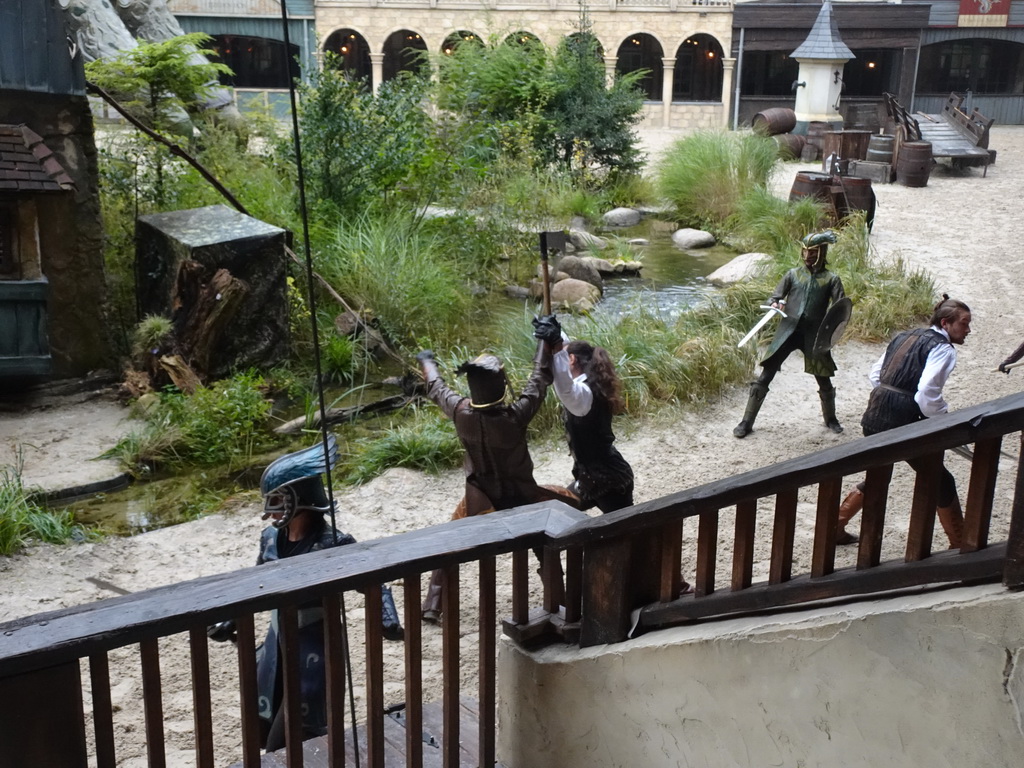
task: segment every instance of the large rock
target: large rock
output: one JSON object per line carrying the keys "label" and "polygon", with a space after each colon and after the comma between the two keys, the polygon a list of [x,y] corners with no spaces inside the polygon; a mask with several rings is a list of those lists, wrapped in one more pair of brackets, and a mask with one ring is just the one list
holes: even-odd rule
{"label": "large rock", "polygon": [[634,209],[625,207],[618,207],[603,214],[602,219],[603,223],[607,226],[620,227],[627,227],[634,226],[640,223],[641,219],[641,213]]}
{"label": "large rock", "polygon": [[583,312],[590,311],[599,300],[601,295],[600,289],[592,284],[584,281],[571,278],[567,278],[555,284],[551,289],[551,302],[553,308],[558,307],[572,311],[579,311]]}
{"label": "large rock", "polygon": [[608,246],[608,242],[602,238],[582,230],[576,229],[570,229],[568,233],[569,242],[578,250],[602,250]]}
{"label": "large rock", "polygon": [[684,228],[673,233],[672,238],[673,243],[678,247],[684,249],[693,249],[709,247],[714,245],[716,241],[712,234],[704,231],[690,228]]}
{"label": "large rock", "polygon": [[568,276],[568,277],[590,283],[600,289],[603,284],[601,275],[596,265],[591,261],[572,255],[565,255],[558,261],[558,271]]}
{"label": "large rock", "polygon": [[769,255],[764,253],[750,252],[736,257],[707,276],[707,280],[716,285],[728,285],[755,276],[760,268],[770,259]]}

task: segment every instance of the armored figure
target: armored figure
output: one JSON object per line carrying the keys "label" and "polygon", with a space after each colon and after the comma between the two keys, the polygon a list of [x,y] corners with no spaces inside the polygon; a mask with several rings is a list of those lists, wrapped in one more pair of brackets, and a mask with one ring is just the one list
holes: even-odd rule
{"label": "armored figure", "polygon": [[751,432],[757,415],[773,380],[787,357],[795,350],[803,352],[805,372],[814,375],[818,384],[824,425],[836,434],[844,431],[836,416],[835,391],[831,379],[837,369],[829,349],[845,327],[850,305],[839,276],[827,270],[826,257],[828,244],[836,241],[835,233],[825,232],[804,237],[802,252],[803,267],[790,269],[778,284],[769,301],[772,309],[783,309],[785,314],[761,363],[762,371],[757,380],[752,383],[743,417],[733,431],[734,437],[743,438]]}
{"label": "armored figure", "polygon": [[[263,518],[272,524],[261,533],[257,565],[356,542],[352,535],[335,530],[325,516],[330,512],[330,503],[320,475],[336,463],[338,452],[335,436],[328,437],[327,460],[322,444],[280,457],[269,465],[263,473],[260,485],[264,500]],[[299,658],[303,659],[300,682],[304,739],[327,733],[323,609],[317,601],[300,607],[298,613]],[[270,752],[284,747],[284,714],[281,704],[283,695],[280,658],[278,611],[274,610],[265,640],[257,650],[257,683],[262,734],[265,749]],[[390,588],[382,586],[383,635],[389,640],[401,640],[404,635]],[[212,640],[232,640],[232,622],[223,622],[207,630]]]}

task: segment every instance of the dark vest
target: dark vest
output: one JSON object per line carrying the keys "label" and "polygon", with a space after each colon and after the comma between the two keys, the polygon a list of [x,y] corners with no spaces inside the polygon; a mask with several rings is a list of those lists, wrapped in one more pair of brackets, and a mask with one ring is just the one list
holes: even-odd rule
{"label": "dark vest", "polygon": [[887,348],[879,377],[880,385],[872,390],[867,408],[861,421],[865,434],[874,434],[925,419],[914,398],[930,352],[940,344],[950,344],[949,340],[940,333],[929,328],[907,331],[897,335]]}
{"label": "dark vest", "polygon": [[605,399],[594,393],[592,405],[588,413],[583,416],[575,416],[566,409],[564,413],[567,436],[570,449],[577,462],[588,464],[601,461],[607,458],[611,452],[615,438],[612,429],[612,415],[610,407]]}

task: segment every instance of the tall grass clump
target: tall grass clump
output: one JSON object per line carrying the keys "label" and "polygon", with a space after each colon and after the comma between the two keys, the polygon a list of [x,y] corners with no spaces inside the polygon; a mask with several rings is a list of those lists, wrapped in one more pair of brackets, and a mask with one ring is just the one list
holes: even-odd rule
{"label": "tall grass clump", "polygon": [[438,240],[422,232],[409,218],[398,215],[386,218],[361,217],[346,225],[339,226],[333,246],[319,255],[318,270],[359,309],[372,313],[386,338],[408,345],[418,338],[446,338],[457,333],[463,323],[470,301],[463,274],[443,250]]}
{"label": "tall grass clump", "polygon": [[736,208],[728,218],[725,228],[733,245],[742,251],[792,255],[799,250],[799,240],[810,232],[820,229],[827,220],[824,205],[817,199],[807,196],[791,201],[777,197],[765,186],[756,186],[745,193],[737,202]]}
{"label": "tall grass clump", "polygon": [[72,515],[68,510],[50,511],[33,500],[32,493],[24,486],[20,466],[0,465],[0,555],[9,555],[19,550],[31,539],[51,543],[62,543],[72,540],[81,540],[89,536],[84,527],[74,522]]}
{"label": "tall grass clump", "polygon": [[459,466],[463,458],[463,448],[456,435],[452,423],[435,408],[421,410],[416,408],[410,421],[391,426],[378,435],[357,439],[351,447],[351,455],[345,459],[340,475],[346,483],[359,484],[366,482],[393,467],[404,467],[434,473]]}
{"label": "tall grass clump", "polygon": [[265,381],[256,372],[245,372],[200,388],[192,396],[179,392],[165,392],[160,395],[159,401],[144,414],[146,425],[142,430],[130,433],[105,454],[103,458],[118,458],[134,472],[144,472],[159,466],[179,467],[237,463],[248,458],[267,441],[266,421],[272,405],[264,396]]}
{"label": "tall grass clump", "polygon": [[759,186],[766,187],[778,162],[777,146],[772,139],[755,135],[719,132],[698,132],[678,140],[664,155],[656,168],[655,177],[660,194],[675,207],[676,217],[680,222],[719,233],[723,233],[727,221],[737,208],[740,200],[751,190]]}

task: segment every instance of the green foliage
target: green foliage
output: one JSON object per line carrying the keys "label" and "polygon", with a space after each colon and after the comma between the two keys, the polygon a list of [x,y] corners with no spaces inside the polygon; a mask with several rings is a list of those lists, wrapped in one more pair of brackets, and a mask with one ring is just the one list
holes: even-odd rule
{"label": "green foliage", "polygon": [[34,500],[32,494],[23,484],[20,466],[0,466],[0,555],[9,555],[19,550],[30,540],[59,544],[72,540],[81,540],[91,536],[84,527],[75,523],[69,510],[50,511]]}
{"label": "green foliage", "polygon": [[374,218],[365,214],[348,226],[339,227],[335,243],[320,254],[317,267],[330,283],[357,306],[377,319],[386,338],[406,344],[421,336],[443,338],[458,331],[464,320],[469,304],[469,298],[460,271],[441,249],[438,241],[420,230],[408,217],[397,215],[387,218]]}
{"label": "green foliage", "polygon": [[754,188],[767,186],[778,161],[777,148],[772,139],[749,134],[714,132],[698,132],[677,140],[660,161],[656,174],[660,194],[675,207],[678,221],[722,234],[728,219],[737,209],[740,200]]}
{"label": "green foliage", "polygon": [[170,319],[162,316],[148,315],[136,326],[133,341],[134,351],[138,354],[151,350],[157,350],[163,348],[173,331],[173,325]]}
{"label": "green foliage", "polygon": [[265,421],[272,407],[262,394],[265,386],[263,378],[253,372],[246,372],[198,389],[193,395],[176,392],[162,392],[159,402],[145,414],[147,423],[141,432],[132,432],[103,457],[116,457],[136,472],[155,466],[206,466],[223,463],[231,463],[246,459],[265,442]]}
{"label": "green foliage", "polygon": [[372,479],[391,467],[405,467],[435,473],[459,466],[463,457],[463,448],[456,435],[452,424],[435,409],[429,409],[425,411],[414,410],[411,420],[396,426],[389,427],[379,435],[357,440],[353,446],[351,455],[346,461],[341,473],[345,482],[359,484]]}
{"label": "green foliage", "polygon": [[87,79],[118,97],[135,117],[148,126],[157,130],[170,128],[173,118],[173,107],[177,106],[193,112],[197,109],[199,100],[212,88],[217,86],[217,78],[222,74],[232,74],[230,68],[220,63],[196,61],[195,54],[214,55],[214,51],[200,48],[213,38],[203,33],[191,33],[160,42],[149,42],[139,39],[137,47],[120,52],[115,58],[94,60],[85,65]]}
{"label": "green foliage", "polygon": [[376,95],[368,92],[363,83],[350,78],[329,60],[323,69],[313,74],[312,83],[303,88],[300,112],[303,158],[311,193],[314,197],[331,204],[344,216],[352,216],[370,205],[381,204],[408,178],[415,173],[430,146],[430,122],[425,110],[426,80],[413,76],[383,82]]}
{"label": "green foliage", "polygon": [[727,219],[724,229],[729,232],[729,240],[742,250],[790,256],[799,252],[799,240],[808,233],[820,229],[827,221],[823,204],[815,198],[807,196],[791,201],[778,198],[767,187],[759,185],[750,189],[738,200],[736,208]]}
{"label": "green foliage", "polygon": [[350,338],[333,334],[320,346],[321,356],[321,369],[325,383],[346,384],[352,381],[355,373],[357,360],[356,347]]}

